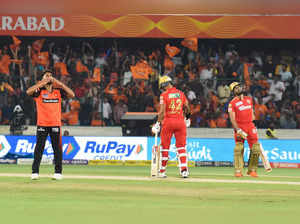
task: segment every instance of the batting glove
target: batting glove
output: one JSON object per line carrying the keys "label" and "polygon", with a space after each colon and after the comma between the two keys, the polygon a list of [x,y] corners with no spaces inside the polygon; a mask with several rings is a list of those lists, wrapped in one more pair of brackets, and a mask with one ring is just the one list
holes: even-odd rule
{"label": "batting glove", "polygon": [[160,122],[156,122],[152,127],[152,133],[157,134],[159,133],[160,129]]}
{"label": "batting glove", "polygon": [[239,127],[236,131],[239,136],[243,139],[247,139],[248,134],[241,129]]}
{"label": "batting glove", "polygon": [[185,123],[187,128],[190,127],[191,123],[191,120],[190,119],[186,119],[185,117]]}

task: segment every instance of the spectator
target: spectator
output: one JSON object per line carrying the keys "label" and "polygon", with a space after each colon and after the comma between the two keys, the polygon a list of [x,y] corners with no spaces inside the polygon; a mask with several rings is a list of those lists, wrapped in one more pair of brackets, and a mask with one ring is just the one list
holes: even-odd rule
{"label": "spectator", "polygon": [[226,83],[225,79],[224,81],[221,81],[221,83],[217,88],[217,95],[219,99],[220,104],[224,104],[228,102],[230,95],[231,94],[230,91],[229,87],[224,83]]}
{"label": "spectator", "polygon": [[93,117],[91,121],[91,126],[105,126],[105,121],[104,123],[101,119],[101,114],[99,112],[95,112],[93,115]]}
{"label": "spectator", "polygon": [[68,130],[64,130],[63,135],[64,136],[69,136],[69,131]]}
{"label": "spectator", "polygon": [[296,122],[293,117],[293,114],[288,111],[284,111],[280,117],[280,128],[287,129],[295,129],[297,125]]}
{"label": "spectator", "polygon": [[295,95],[298,99],[300,96],[300,74],[298,74],[295,78],[293,82],[293,85],[295,92],[294,96]]}
{"label": "spectator", "polygon": [[107,97],[104,97],[103,106],[103,120],[106,126],[111,126],[112,124],[112,109]]}
{"label": "spectator", "polygon": [[274,100],[278,108],[280,108],[282,97],[285,90],[284,82],[280,81],[280,75],[275,75],[273,79],[269,81],[270,84],[269,95],[274,94],[275,98]]}
{"label": "spectator", "polygon": [[288,82],[292,81],[293,76],[291,72],[287,70],[287,67],[289,67],[285,64],[282,65],[282,69],[279,73],[281,77],[281,81],[284,82],[285,86],[286,87],[290,85],[290,83]]}
{"label": "spectator", "polygon": [[187,95],[188,100],[191,101],[192,101],[197,98],[195,93],[192,89],[188,87],[187,90],[188,90]]}
{"label": "spectator", "polygon": [[113,110],[113,115],[115,123],[115,125],[121,125],[121,121],[120,120],[125,113],[128,112],[128,108],[126,104],[125,104],[123,100],[120,100],[115,106]]}
{"label": "spectator", "polygon": [[80,108],[79,115],[79,119],[80,125],[86,126],[90,125],[91,121],[93,108],[92,103],[92,98],[90,97],[84,97],[83,101]]}
{"label": "spectator", "polygon": [[[204,127],[207,123],[202,123],[202,119],[214,111],[218,115],[226,109],[229,97],[227,84],[233,80],[243,81],[254,97],[262,96],[262,103],[275,102],[277,106],[265,115],[267,122],[276,118],[280,118],[280,107],[286,98],[297,99],[300,95],[300,78],[296,76],[300,70],[299,55],[287,50],[285,44],[271,50],[255,42],[256,51],[249,50],[254,42],[249,41],[245,44],[237,45],[234,40],[229,46],[227,40],[217,41],[220,46],[216,50],[215,43],[208,41],[202,40],[197,52],[192,51],[177,44],[175,40],[171,40],[182,52],[171,59],[160,46],[165,45],[162,40],[156,39],[145,40],[146,44],[141,48],[136,41],[121,39],[117,40],[107,39],[108,45],[103,46],[101,41],[82,38],[78,46],[72,37],[68,45],[64,44],[60,38],[53,37],[35,40],[29,37],[23,37],[20,46],[15,51],[5,46],[0,46],[0,75],[6,84],[0,88],[0,107],[2,114],[2,123],[7,124],[14,108],[10,105],[22,104],[28,124],[35,124],[35,111],[32,99],[24,95],[24,90],[35,82],[40,71],[47,67],[55,70],[56,78],[74,89],[80,105],[79,110],[81,125],[86,125],[90,124],[92,116],[96,111],[102,113],[99,109],[100,105],[100,93],[105,92],[111,107],[114,108],[119,100],[123,100],[129,111],[137,111],[142,112],[159,110],[159,101],[157,92],[158,86],[157,81],[160,74],[169,73],[173,78],[175,86],[185,92],[191,102],[197,98],[196,110],[192,125]],[[149,79],[140,81],[132,78],[133,74],[130,67],[138,64],[143,67]],[[64,114],[71,112],[71,106],[68,101],[64,101],[62,109]],[[277,88],[280,82],[284,83],[285,89]],[[276,55],[282,55],[278,65]],[[1,37],[2,43],[7,42],[5,37]],[[214,90],[216,92],[217,100],[213,95]],[[82,108],[88,108],[88,114]],[[88,119],[82,116],[91,115]],[[295,107],[290,110],[295,112]],[[12,90],[5,88],[10,86]],[[89,104],[85,101],[89,98]],[[278,82],[274,81],[279,77]]]}
{"label": "spectator", "polygon": [[216,126],[219,128],[227,128],[228,126],[228,117],[227,113],[222,112],[218,117],[217,115]]}
{"label": "spectator", "polygon": [[273,59],[272,55],[268,55],[266,58],[266,60],[264,64],[262,69],[263,71],[264,76],[270,79],[272,79],[275,73],[275,67],[276,67],[274,63],[273,64]]}
{"label": "spectator", "polygon": [[261,97],[259,97],[256,102],[256,99],[255,102],[254,108],[255,112],[255,116],[256,124],[258,128],[266,128],[266,126],[267,126],[265,117],[268,111],[267,107],[264,105]]}

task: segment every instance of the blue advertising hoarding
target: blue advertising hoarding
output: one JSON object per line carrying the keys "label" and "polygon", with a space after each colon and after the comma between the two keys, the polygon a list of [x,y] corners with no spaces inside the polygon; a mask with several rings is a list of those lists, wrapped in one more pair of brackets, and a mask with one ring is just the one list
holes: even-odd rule
{"label": "blue advertising hoarding", "polygon": [[[150,160],[152,148],[154,144],[154,137],[80,137],[62,136],[63,159],[67,160],[82,159],[87,160]],[[190,161],[226,161],[233,162],[233,149],[235,144],[233,139],[218,138],[214,139],[210,138],[187,138],[187,148],[188,156]],[[300,140],[272,140],[262,139],[260,141],[270,162],[293,163],[300,163]],[[0,135],[0,158],[14,159],[21,158],[33,158],[33,154],[36,141],[35,136],[8,136]],[[46,142],[43,158],[53,159],[53,151],[49,137]],[[177,160],[176,154],[175,139],[172,139],[169,156],[170,160]],[[248,160],[250,151],[247,142],[245,145],[245,161]]]}
{"label": "blue advertising hoarding", "polygon": [[[214,139],[210,138],[187,138],[187,148],[188,156],[190,161],[228,161],[233,162],[233,151],[235,144],[234,139],[226,139],[218,138]],[[274,140],[262,139],[260,141],[270,162],[281,162],[296,163],[300,163],[300,140]],[[169,154],[170,160],[176,160],[176,151],[175,140],[176,139],[172,138]],[[244,156],[246,162],[249,158],[250,151],[247,142],[245,145]],[[152,147],[154,144],[154,138],[150,137],[148,140],[148,147]],[[151,159],[151,150],[148,150],[148,159]]]}
{"label": "blue advertising hoarding", "polygon": [[[63,136],[62,139],[63,159],[66,160],[82,159],[87,160],[147,160],[147,137],[79,137]],[[33,158],[33,154],[36,143],[36,136],[0,136],[0,158],[9,158],[13,159],[22,158]],[[49,136],[46,141],[43,157],[45,159],[53,159],[53,150]]]}

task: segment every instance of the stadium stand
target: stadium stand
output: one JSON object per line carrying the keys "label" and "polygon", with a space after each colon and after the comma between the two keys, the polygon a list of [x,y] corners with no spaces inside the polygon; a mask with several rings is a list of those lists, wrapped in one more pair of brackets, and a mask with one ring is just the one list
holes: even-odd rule
{"label": "stadium stand", "polygon": [[34,101],[25,93],[28,86],[32,85],[43,70],[50,69],[54,71],[56,78],[72,87],[76,95],[75,99],[63,101],[63,119],[64,125],[97,126],[121,126],[120,119],[126,112],[157,112],[159,105],[159,92],[157,82],[160,75],[169,75],[177,87],[186,93],[191,105],[192,113],[192,127],[225,128],[230,127],[227,112],[227,105],[231,97],[228,85],[233,81],[238,81],[244,84],[249,94],[253,96],[255,100],[256,124],[258,128],[268,128],[271,123],[276,128],[292,129],[300,128],[300,75],[299,71],[300,61],[300,55],[292,41],[276,40],[269,40],[268,44],[260,40],[216,40],[198,39],[193,46],[188,45],[181,39],[151,39],[93,38],[26,37],[2,36],[0,47],[0,124],[8,124],[14,107],[18,104],[24,109],[27,125],[35,125]]}

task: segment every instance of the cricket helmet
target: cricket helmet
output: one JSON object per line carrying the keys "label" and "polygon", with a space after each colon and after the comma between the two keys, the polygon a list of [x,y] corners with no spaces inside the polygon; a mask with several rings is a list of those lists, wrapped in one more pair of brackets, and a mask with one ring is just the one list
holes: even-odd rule
{"label": "cricket helmet", "polygon": [[229,85],[230,91],[233,91],[235,87],[240,85],[240,83],[238,82],[234,82]]}
{"label": "cricket helmet", "polygon": [[172,82],[172,80],[169,76],[163,75],[165,76],[160,77],[159,82],[159,88],[163,88],[167,86],[168,84]]}

